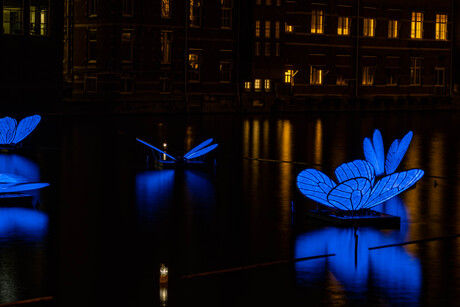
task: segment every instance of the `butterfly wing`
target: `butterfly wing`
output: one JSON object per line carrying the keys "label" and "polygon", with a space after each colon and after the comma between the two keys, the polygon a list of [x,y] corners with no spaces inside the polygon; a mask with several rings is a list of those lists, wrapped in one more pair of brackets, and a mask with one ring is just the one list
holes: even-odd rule
{"label": "butterfly wing", "polygon": [[31,190],[40,189],[44,187],[49,186],[49,183],[22,183],[18,184],[13,184],[15,185],[7,184],[0,184],[0,194],[3,193],[13,193],[18,192]]}
{"label": "butterfly wing", "polygon": [[12,144],[16,144],[20,142],[26,137],[35,129],[39,122],[40,122],[41,118],[39,115],[35,115],[24,118],[20,121],[18,126],[17,127],[15,135],[13,141],[12,139]]}
{"label": "butterfly wing", "polygon": [[14,119],[10,117],[5,117],[0,119],[0,144],[7,145],[11,144],[13,141],[16,131],[17,121]]}
{"label": "butterfly wing", "polygon": [[383,175],[385,170],[384,167],[385,159],[384,152],[384,148],[382,136],[379,130],[377,128],[374,132],[372,142],[369,138],[365,138],[363,142],[364,155],[366,160],[371,163],[374,168],[376,177],[377,176]]}
{"label": "butterfly wing", "polygon": [[375,176],[374,171],[372,164],[364,160],[356,160],[351,162],[345,163],[341,165],[335,170],[335,174],[339,182],[340,183],[353,178],[362,177],[366,178],[373,184]]}
{"label": "butterfly wing", "polygon": [[329,203],[338,208],[344,210],[356,210],[360,209],[365,205],[369,198],[372,186],[370,181],[366,178],[359,177],[361,178],[353,178],[345,181],[339,184],[328,193],[327,199]]}
{"label": "butterfly wing", "polygon": [[328,202],[327,197],[329,193],[336,185],[328,176],[321,172],[314,169],[307,169],[299,173],[297,177],[297,185],[302,194],[311,199],[329,207],[335,207]]}
{"label": "butterfly wing", "polygon": [[149,143],[138,138],[136,138],[136,140],[153,149],[160,153],[165,155],[172,159],[172,160],[176,160],[175,158],[159,149]]}
{"label": "butterfly wing", "polygon": [[203,142],[197,146],[193,148],[184,155],[185,160],[186,159],[189,159],[191,155],[192,155],[196,152],[202,149],[206,146],[210,144],[213,140],[212,138],[209,139]]}
{"label": "butterfly wing", "polygon": [[413,134],[410,130],[403,138],[402,140],[395,139],[390,148],[388,152],[385,163],[385,168],[386,174],[391,174],[395,172],[406,152],[410,144]]}
{"label": "butterfly wing", "polygon": [[424,171],[420,169],[412,169],[407,171],[396,173],[391,174],[384,177],[375,184],[371,191],[370,196],[367,203],[365,204],[364,208],[370,208],[375,206],[397,195],[406,190],[416,183],[424,175]]}
{"label": "butterfly wing", "polygon": [[218,145],[219,144],[214,144],[194,152],[190,155],[187,156],[189,157],[183,157],[186,158],[188,160],[195,159],[206,154],[211,151],[215,149]]}

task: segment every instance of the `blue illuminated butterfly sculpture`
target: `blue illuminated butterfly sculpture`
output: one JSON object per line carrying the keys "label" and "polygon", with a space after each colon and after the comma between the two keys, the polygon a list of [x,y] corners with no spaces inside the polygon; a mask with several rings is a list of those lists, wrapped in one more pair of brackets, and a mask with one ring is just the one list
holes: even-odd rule
{"label": "blue illuminated butterfly sculpture", "polygon": [[182,164],[185,163],[203,162],[200,160],[197,158],[204,158],[205,155],[216,148],[219,145],[217,144],[208,145],[214,140],[211,138],[203,142],[189,151],[182,157],[174,157],[161,150],[147,142],[136,137],[136,140],[151,148],[154,153],[156,152],[164,155],[173,161],[166,161],[163,159],[156,159],[162,162],[169,162]]}
{"label": "blue illuminated butterfly sculpture", "polygon": [[35,129],[42,118],[38,115],[34,115],[22,119],[17,125],[17,121],[13,118],[9,117],[0,118],[0,146],[5,147],[13,147],[17,145]]}
{"label": "blue illuminated butterfly sculpture", "polygon": [[395,173],[394,172],[408,148],[412,135],[411,131],[401,140],[395,140],[391,146],[385,162],[383,142],[380,132],[376,130],[372,141],[366,138],[363,146],[366,160],[357,160],[340,165],[335,171],[338,183],[336,183],[323,173],[314,169],[308,169],[301,172],[297,178],[297,185],[299,189],[305,196],[326,206],[342,210],[349,210],[354,211],[364,209],[369,209],[393,197],[406,190],[416,183],[424,174],[424,170],[416,169]]}

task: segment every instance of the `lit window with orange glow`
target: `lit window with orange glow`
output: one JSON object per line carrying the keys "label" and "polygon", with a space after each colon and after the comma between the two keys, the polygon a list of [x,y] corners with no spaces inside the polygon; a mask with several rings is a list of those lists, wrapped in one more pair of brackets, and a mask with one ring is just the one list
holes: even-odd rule
{"label": "lit window with orange glow", "polygon": [[170,0],[161,0],[161,17],[164,18],[170,18],[171,16],[170,4]]}
{"label": "lit window with orange glow", "polygon": [[278,39],[280,38],[280,23],[281,22],[277,21],[275,23],[275,38]]}
{"label": "lit window with orange glow", "polygon": [[436,14],[436,32],[435,36],[437,40],[447,40],[447,28],[448,18],[446,14]]}
{"label": "lit window with orange glow", "polygon": [[252,89],[252,82],[248,82],[248,81],[244,83],[244,86],[245,90],[249,91],[250,90]]}
{"label": "lit window with orange glow", "polygon": [[376,20],[373,18],[364,18],[363,23],[363,36],[366,37],[375,37],[375,32]]}
{"label": "lit window with orange glow", "polygon": [[265,56],[270,56],[271,54],[271,44],[266,42],[264,48],[264,52]]}
{"label": "lit window with orange glow", "polygon": [[256,38],[260,37],[260,20],[256,20],[255,23],[255,37],[258,37]]}
{"label": "lit window with orange glow", "polygon": [[265,21],[265,36],[266,38],[270,38],[270,32],[271,22],[269,21]]}
{"label": "lit window with orange glow", "polygon": [[190,81],[200,81],[201,73],[201,55],[198,53],[189,53],[188,60],[188,77]]}
{"label": "lit window with orange glow", "polygon": [[285,32],[288,33],[293,33],[293,31],[294,27],[291,25],[287,25],[289,24],[285,23]]}
{"label": "lit window with orange glow", "polygon": [[337,34],[340,35],[346,36],[350,35],[350,19],[349,17],[345,17],[339,16],[338,19],[338,23]]}
{"label": "lit window with orange glow", "polygon": [[412,12],[411,23],[411,39],[422,39],[423,37],[423,26],[424,14],[420,12]]}
{"label": "lit window with orange glow", "polygon": [[388,38],[397,38],[399,37],[398,20],[389,20],[388,23]]}
{"label": "lit window with orange glow", "polygon": [[255,79],[254,84],[254,88],[256,91],[260,91],[261,89],[261,79]]}
{"label": "lit window with orange glow", "polygon": [[316,34],[323,34],[324,32],[324,12],[321,10],[313,10],[311,14],[311,33]]}
{"label": "lit window with orange glow", "polygon": [[311,65],[310,68],[310,84],[315,85],[322,85],[323,83],[323,73],[324,71],[320,67]]}
{"label": "lit window with orange glow", "polygon": [[23,34],[23,20],[24,18],[23,13],[24,9],[23,5],[23,1],[5,0],[3,2],[3,34],[9,34],[18,35]]}
{"label": "lit window with orange glow", "polygon": [[48,35],[49,5],[49,0],[30,0],[30,5],[29,9],[30,13],[30,19],[29,34],[33,35],[37,35],[44,36]]}
{"label": "lit window with orange glow", "polygon": [[189,23],[190,27],[200,27],[201,25],[201,0],[189,0]]}
{"label": "lit window with orange glow", "polygon": [[362,77],[362,85],[369,86],[370,86],[374,85],[375,67],[373,66],[363,66]]}
{"label": "lit window with orange glow", "polygon": [[271,89],[271,84],[270,79],[265,79],[264,82],[264,87],[265,91],[270,91]]}
{"label": "lit window with orange glow", "polygon": [[293,84],[294,78],[294,71],[290,69],[289,69],[285,71],[284,78],[284,83],[286,83]]}

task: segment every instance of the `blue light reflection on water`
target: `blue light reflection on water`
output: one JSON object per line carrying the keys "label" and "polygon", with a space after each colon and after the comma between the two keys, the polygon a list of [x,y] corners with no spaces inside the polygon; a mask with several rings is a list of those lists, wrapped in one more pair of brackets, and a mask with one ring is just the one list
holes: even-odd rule
{"label": "blue light reflection on water", "polygon": [[381,288],[386,296],[386,300],[396,303],[406,302],[411,303],[418,303],[422,284],[421,262],[401,246],[372,250],[368,247],[373,247],[404,242],[407,234],[407,217],[403,203],[400,198],[396,198],[380,206],[391,214],[399,213],[401,217],[401,228],[397,230],[381,230],[368,227],[360,227],[356,237],[353,228],[340,228],[330,227],[297,235],[295,246],[295,257],[303,257],[327,254],[336,254],[335,256],[311,261],[303,261],[295,264],[297,282],[300,286],[312,284],[316,280],[323,278],[330,272],[336,279],[344,290],[349,293],[351,297],[355,296],[358,300],[367,296],[369,286]]}
{"label": "blue light reflection on water", "polygon": [[[21,156],[17,154],[0,154],[0,173],[9,174],[13,174],[24,178],[28,182],[40,182],[40,170],[38,164],[25,157]],[[34,197],[34,203],[39,198],[40,192],[39,190],[31,190],[26,193]]]}

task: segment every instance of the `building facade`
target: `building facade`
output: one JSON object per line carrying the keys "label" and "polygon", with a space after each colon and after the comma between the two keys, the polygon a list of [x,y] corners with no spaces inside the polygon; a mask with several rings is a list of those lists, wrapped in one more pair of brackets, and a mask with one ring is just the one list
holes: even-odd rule
{"label": "building facade", "polygon": [[3,13],[0,17],[0,21],[2,25],[2,31],[0,35],[0,99],[3,114],[14,112],[28,114],[35,112],[54,110],[61,99],[62,79],[62,1],[47,0],[2,0],[0,3]]}
{"label": "building facade", "polygon": [[147,1],[126,0],[114,1],[82,0],[65,0],[64,79],[69,89],[69,101],[114,102],[124,110],[172,111],[194,111],[215,112],[219,111],[286,110],[338,101],[357,101],[406,103],[454,96],[458,90],[453,75],[454,0],[426,1],[326,0],[310,1],[274,0],[169,0]]}

